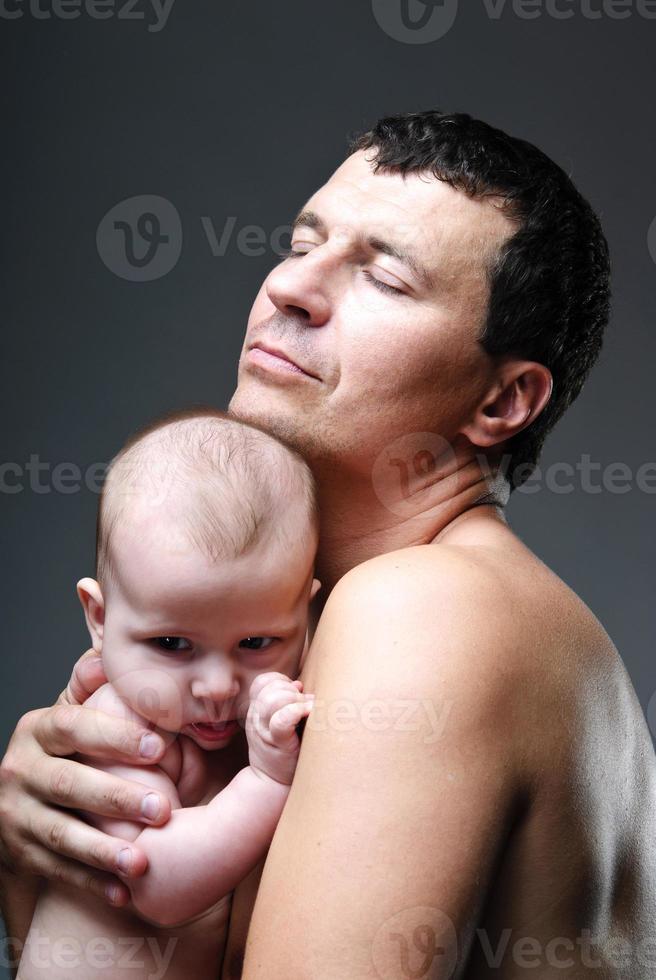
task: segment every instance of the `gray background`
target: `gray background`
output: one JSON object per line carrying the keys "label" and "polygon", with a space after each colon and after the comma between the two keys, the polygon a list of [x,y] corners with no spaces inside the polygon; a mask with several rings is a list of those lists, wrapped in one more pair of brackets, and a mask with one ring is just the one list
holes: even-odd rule
{"label": "gray background", "polygon": [[[209,2],[177,0],[162,31],[148,31],[153,9],[138,0],[143,19],[38,19],[27,7],[19,20],[0,19],[2,96],[5,111],[2,214],[4,459],[17,465],[5,482],[26,484],[20,493],[1,493],[5,616],[1,693],[3,746],[21,712],[54,700],[87,639],[75,592],[76,579],[93,571],[96,492],[56,492],[52,468],[63,461],[85,468],[109,459],[133,428],[164,410],[201,401],[225,407],[233,389],[237,357],[251,301],[276,257],[269,246],[259,256],[236,241],[239,230],[254,224],[268,234],[287,222],[344,156],[347,136],[386,113],[434,107],[468,111],[538,144],[565,168],[601,214],[614,260],[614,312],[604,351],[579,400],[548,440],[541,465],[579,461],[584,453],[601,468],[619,461],[630,467],[629,492],[587,492],[578,479],[569,493],[557,493],[543,482],[536,493],[515,493],[508,516],[517,533],[591,606],[620,650],[650,721],[654,688],[654,494],[637,488],[638,466],[655,459],[652,371],[656,353],[654,269],[647,234],[656,213],[656,144],[653,131],[654,49],[656,22],[635,5],[623,20],[609,1],[590,0],[601,16],[592,18],[571,2],[572,18],[521,16],[508,0],[503,12],[480,0],[463,0],[448,34],[430,43],[407,43],[378,25],[370,0]],[[140,283],[118,277],[101,260],[95,240],[100,220],[117,203],[137,195],[159,195],[175,205],[183,227],[182,253],[169,274]],[[225,255],[213,256],[200,217],[210,218],[219,237],[229,216],[236,221]],[[40,493],[30,487],[26,464],[34,453],[46,464]],[[399,23],[398,0],[374,0],[390,24]]]}

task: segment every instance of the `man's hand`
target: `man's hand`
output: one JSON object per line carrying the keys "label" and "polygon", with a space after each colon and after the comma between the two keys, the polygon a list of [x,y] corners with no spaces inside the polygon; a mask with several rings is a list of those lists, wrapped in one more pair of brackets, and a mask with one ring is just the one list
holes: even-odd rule
{"label": "man's hand", "polygon": [[74,666],[72,674],[67,686],[58,697],[56,704],[67,704],[82,705],[91,694],[107,681],[102,665],[102,660],[92,647],[81,656]]}
{"label": "man's hand", "polygon": [[[119,817],[152,825],[164,824],[170,817],[170,802],[143,784],[127,781],[65,757],[79,753],[117,762],[153,764],[165,753],[163,739],[141,726],[80,705],[105,679],[99,659],[90,649],[76,662],[70,681],[54,706],[28,712],[20,718],[0,766],[0,866],[17,875],[33,874],[64,882],[96,894],[118,907],[129,902],[129,890],[114,874],[119,868],[119,853],[127,848],[128,864],[119,870],[136,877],[144,873],[147,863],[145,855],[136,845],[113,838],[88,825],[70,811],[81,809],[108,816]],[[148,800],[153,810],[142,809]]]}

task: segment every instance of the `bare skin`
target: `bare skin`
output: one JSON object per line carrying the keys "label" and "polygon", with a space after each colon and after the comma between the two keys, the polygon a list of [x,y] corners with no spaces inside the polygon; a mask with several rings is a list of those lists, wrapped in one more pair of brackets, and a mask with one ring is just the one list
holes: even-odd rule
{"label": "bare skin", "polygon": [[[492,200],[472,201],[446,184],[416,175],[374,174],[361,154],[354,154],[306,204],[293,236],[295,256],[273,269],[251,309],[231,411],[284,437],[304,453],[318,481],[322,522],[316,575],[324,585],[314,604],[316,629],[300,678],[316,698],[314,712],[348,702],[356,715],[306,727],[294,782],[258,883],[256,872],[235,889],[222,979],[351,980],[380,977],[520,978],[531,967],[537,977],[647,977],[655,910],[656,869],[649,845],[656,833],[654,754],[644,718],[616,649],[590,610],[509,530],[499,503],[480,503],[500,485],[481,465],[478,454],[497,450],[540,415],[551,394],[551,373],[542,365],[517,357],[489,358],[475,340],[485,319],[489,290],[487,263],[515,228]],[[0,821],[5,860],[22,874],[58,874],[80,887],[99,888],[85,864],[111,872],[121,843],[83,829],[50,802],[139,819],[140,790],[54,757],[77,751],[93,754],[94,732],[54,708],[27,715],[5,758]],[[380,712],[401,701],[420,708],[428,722],[391,730],[380,727]],[[622,936],[631,943],[631,961],[623,966],[612,941]],[[301,370],[289,370],[261,344],[290,356]],[[143,857],[135,848],[134,873],[144,873]],[[117,745],[127,727],[110,725]],[[378,704],[378,726],[364,710]],[[588,958],[585,929],[594,940]],[[399,246],[392,255],[380,239]]]}
{"label": "bare skin", "polygon": [[[354,726],[340,752],[340,737],[306,728],[301,767],[272,845],[251,926],[244,970],[240,970],[246,921],[253,913],[255,874],[236,889],[222,980],[244,977],[377,977],[371,950],[383,957],[391,976],[520,979],[530,967],[541,977],[640,977],[654,963],[656,786],[653,749],[643,714],[621,660],[603,628],[575,594],[522,544],[491,508],[480,507],[435,543],[389,554],[359,567],[350,585],[368,594],[370,574],[427,597],[425,620],[413,638],[422,655],[405,666],[421,672],[427,627],[457,629],[453,611],[443,615],[442,601],[454,597],[454,579],[465,603],[484,590],[488,596],[471,628],[481,634],[486,627],[506,629],[505,645],[476,653],[478,691],[473,699],[461,681],[468,669],[463,655],[461,676],[439,668],[440,642],[430,644],[436,705],[454,698],[443,736],[429,748],[411,735],[395,769],[388,758],[380,783],[370,777],[382,734]],[[333,617],[327,609],[301,676],[321,700],[352,698],[357,682],[339,657],[339,683],[327,682],[331,648],[343,635],[349,612],[343,608]],[[312,800],[312,773],[330,757],[330,781],[343,786],[350,770],[352,796],[341,793],[341,830],[337,836]],[[421,840],[421,848],[408,845],[397,881],[399,838],[376,840],[375,802],[389,783],[399,787],[385,808],[383,830],[398,811],[410,842]],[[310,921],[304,911],[308,896],[328,892],[333,896]],[[487,700],[492,709],[483,732],[480,709],[474,726],[466,713]],[[396,940],[382,943],[379,930],[388,920]],[[464,794],[457,807],[449,799],[459,783]],[[371,782],[366,789],[352,792],[367,771]],[[366,903],[356,901],[365,881],[370,882]],[[299,827],[313,827],[299,847]],[[487,756],[481,735],[491,739],[492,752]],[[280,887],[283,867],[291,887]],[[276,941],[285,923],[285,945]],[[360,772],[353,757],[367,760]],[[412,974],[422,963],[430,972]]]}

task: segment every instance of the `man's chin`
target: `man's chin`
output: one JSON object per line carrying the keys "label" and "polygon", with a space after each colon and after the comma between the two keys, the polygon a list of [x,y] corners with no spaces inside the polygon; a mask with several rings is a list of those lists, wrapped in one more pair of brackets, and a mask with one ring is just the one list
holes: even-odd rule
{"label": "man's chin", "polygon": [[241,383],[233,394],[228,406],[228,411],[236,418],[248,422],[253,422],[264,427],[268,427],[269,423],[273,424],[275,420],[296,414],[293,405],[287,405],[277,389],[264,385],[248,383]]}
{"label": "man's chin", "polygon": [[227,411],[232,414],[238,417],[238,413],[235,410],[235,403],[238,395],[239,389],[236,389],[231,397],[227,407]]}
{"label": "man's chin", "polygon": [[267,401],[251,389],[248,393],[242,387],[238,387],[233,394],[228,405],[228,412],[237,419],[247,422],[252,422],[266,427],[267,420],[272,416],[271,406],[267,405]]}
{"label": "man's chin", "polygon": [[278,402],[264,396],[265,392],[241,391],[237,389],[229,403],[228,412],[238,420],[252,424],[280,440],[306,457],[311,454],[314,441],[310,436],[304,414]]}

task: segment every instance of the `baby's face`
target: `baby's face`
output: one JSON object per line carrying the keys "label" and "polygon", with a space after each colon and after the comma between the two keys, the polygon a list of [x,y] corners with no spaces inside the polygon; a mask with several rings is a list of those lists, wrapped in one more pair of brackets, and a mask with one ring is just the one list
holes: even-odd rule
{"label": "baby's face", "polygon": [[[252,552],[235,560],[219,560],[214,564],[171,526],[139,525],[139,533],[117,525],[111,544],[115,574],[105,591],[105,617],[102,640],[102,659],[107,678],[133,709],[163,730],[190,735],[204,750],[224,747],[243,728],[251,682],[262,671],[278,671],[296,678],[305,642],[313,576],[314,543],[310,535],[291,552],[276,544],[257,544]],[[232,721],[225,729],[217,723]]]}

